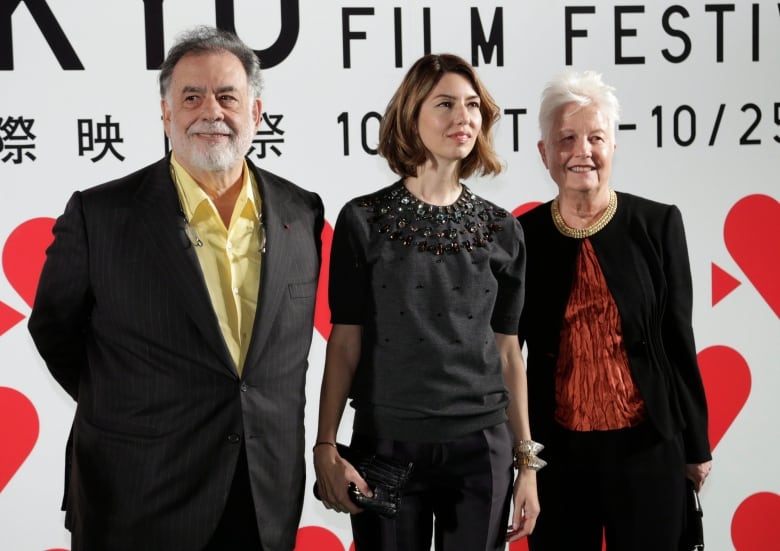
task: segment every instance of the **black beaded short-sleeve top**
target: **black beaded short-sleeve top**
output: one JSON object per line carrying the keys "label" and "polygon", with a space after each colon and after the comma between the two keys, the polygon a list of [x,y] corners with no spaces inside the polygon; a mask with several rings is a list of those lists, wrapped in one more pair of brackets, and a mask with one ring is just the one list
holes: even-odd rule
{"label": "black beaded short-sleeve top", "polygon": [[371,194],[353,199],[342,208],[334,232],[330,264],[329,297],[332,323],[362,325],[363,329],[361,356],[350,393],[355,411],[354,431],[397,440],[443,441],[503,422],[508,400],[494,333],[516,334],[523,302],[525,253],[521,226],[509,212],[476,195],[464,184],[459,198],[449,206],[433,206],[416,199],[400,181]]}

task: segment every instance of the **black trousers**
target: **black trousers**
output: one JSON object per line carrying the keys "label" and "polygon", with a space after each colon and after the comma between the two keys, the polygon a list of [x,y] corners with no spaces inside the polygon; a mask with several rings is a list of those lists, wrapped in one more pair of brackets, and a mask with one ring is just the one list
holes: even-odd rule
{"label": "black trousers", "polygon": [[398,517],[392,521],[365,511],[351,517],[355,551],[430,551],[432,538],[435,551],[504,551],[506,530],[509,515],[514,477],[512,454],[513,437],[507,424],[503,423],[465,436],[454,441],[442,443],[405,442],[354,435],[351,444],[384,455],[414,462],[414,468],[408,484],[404,491]]}
{"label": "black trousers", "polygon": [[571,432],[560,429],[543,453],[549,465],[536,474],[541,510],[534,532],[529,539],[530,551],[600,551],[605,537],[607,551],[672,551],[677,550],[684,518],[685,464],[681,438],[663,440],[646,424],[639,427],[611,431]]}
{"label": "black trousers", "polygon": [[262,551],[257,525],[257,519],[249,481],[248,466],[245,449],[242,447],[225,509],[216,530],[204,551]]}

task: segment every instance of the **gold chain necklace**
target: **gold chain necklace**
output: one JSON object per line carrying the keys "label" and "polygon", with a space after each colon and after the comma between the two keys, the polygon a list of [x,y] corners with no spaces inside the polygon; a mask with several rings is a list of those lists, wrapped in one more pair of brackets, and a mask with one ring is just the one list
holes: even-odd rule
{"label": "gold chain necklace", "polygon": [[561,216],[558,205],[558,196],[553,200],[551,206],[551,212],[553,221],[559,232],[566,236],[579,239],[590,237],[605,227],[612,219],[617,209],[617,195],[615,191],[610,188],[610,195],[609,202],[602,216],[594,223],[584,228],[579,229],[568,226]]}

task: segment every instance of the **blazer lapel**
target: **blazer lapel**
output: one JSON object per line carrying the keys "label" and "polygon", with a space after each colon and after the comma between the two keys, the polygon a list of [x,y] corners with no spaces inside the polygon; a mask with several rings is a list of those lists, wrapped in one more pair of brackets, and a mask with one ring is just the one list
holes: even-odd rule
{"label": "blazer lapel", "polygon": [[154,165],[140,186],[135,199],[140,222],[146,237],[152,246],[151,255],[155,257],[155,263],[160,269],[160,277],[171,282],[174,293],[178,294],[183,308],[199,329],[205,341],[209,343],[231,373],[236,374],[235,367],[221,333],[219,326],[193,245],[185,231],[185,221],[180,212],[181,208],[174,184],[170,176],[169,161],[167,157]]}
{"label": "blazer lapel", "polygon": [[262,174],[250,163],[250,168],[254,171],[261,197],[264,227],[266,236],[266,249],[262,261],[259,295],[251,339],[246,359],[245,366],[257,362],[268,339],[272,322],[275,318],[283,295],[287,290],[287,277],[291,257],[290,252],[294,246],[287,224],[291,219],[289,215],[289,192],[282,186],[278,185],[273,176],[267,173]]}

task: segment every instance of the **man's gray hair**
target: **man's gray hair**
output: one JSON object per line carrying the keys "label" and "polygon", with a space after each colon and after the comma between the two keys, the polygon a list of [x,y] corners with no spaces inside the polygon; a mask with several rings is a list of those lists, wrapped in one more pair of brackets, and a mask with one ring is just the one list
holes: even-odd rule
{"label": "man's gray hair", "polygon": [[173,71],[176,64],[186,55],[210,53],[229,52],[235,55],[241,62],[246,72],[250,93],[254,99],[260,98],[263,83],[260,62],[255,52],[231,32],[208,26],[199,26],[185,32],[178,36],[160,67],[159,82],[161,98],[165,98],[170,90]]}

